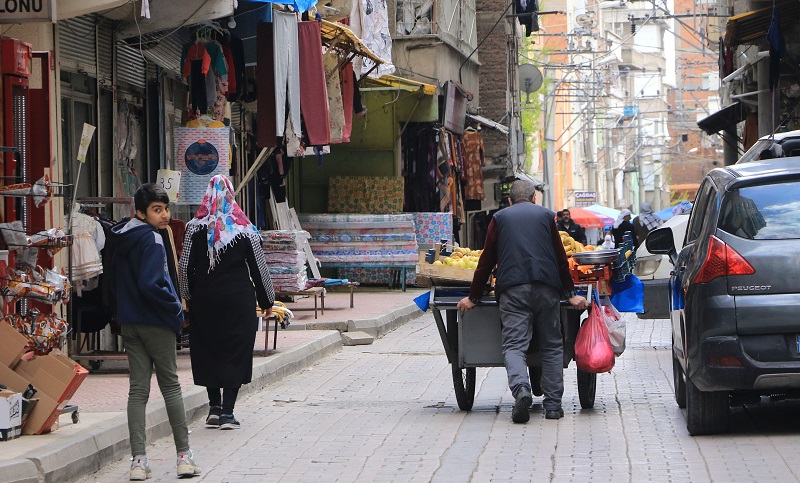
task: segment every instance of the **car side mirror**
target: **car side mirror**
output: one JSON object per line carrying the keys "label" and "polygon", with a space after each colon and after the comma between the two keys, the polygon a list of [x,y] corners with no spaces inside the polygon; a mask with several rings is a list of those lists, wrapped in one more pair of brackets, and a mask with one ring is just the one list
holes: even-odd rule
{"label": "car side mirror", "polygon": [[672,228],[666,227],[664,228],[659,228],[649,233],[645,241],[646,248],[650,253],[668,255],[673,264],[674,265],[677,260],[677,254],[674,242]]}

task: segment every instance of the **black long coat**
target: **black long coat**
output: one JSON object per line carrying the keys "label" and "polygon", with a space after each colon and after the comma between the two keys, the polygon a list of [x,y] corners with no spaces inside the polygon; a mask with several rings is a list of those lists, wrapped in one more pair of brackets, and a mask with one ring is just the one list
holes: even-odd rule
{"label": "black long coat", "polygon": [[194,381],[196,385],[219,388],[239,386],[251,382],[253,352],[257,328],[256,298],[262,308],[272,307],[275,295],[258,234],[240,236],[230,243],[221,254],[213,270],[209,271],[209,260],[206,229],[202,229],[188,236],[191,240],[191,247],[187,256],[181,260],[181,271],[185,279],[182,288],[188,288],[190,323],[190,352]]}

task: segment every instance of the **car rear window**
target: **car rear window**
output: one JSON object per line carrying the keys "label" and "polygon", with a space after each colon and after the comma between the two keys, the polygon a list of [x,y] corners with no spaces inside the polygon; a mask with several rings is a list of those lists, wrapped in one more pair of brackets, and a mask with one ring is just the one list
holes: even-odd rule
{"label": "car rear window", "polygon": [[733,235],[748,239],[795,239],[800,238],[800,181],[785,182],[745,187],[730,191],[724,198],[718,225],[720,229]]}

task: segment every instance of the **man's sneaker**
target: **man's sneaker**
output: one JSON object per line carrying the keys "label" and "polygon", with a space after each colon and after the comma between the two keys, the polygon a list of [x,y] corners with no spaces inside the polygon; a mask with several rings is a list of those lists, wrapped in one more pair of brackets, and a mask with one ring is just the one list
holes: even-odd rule
{"label": "man's sneaker", "polygon": [[130,476],[130,481],[143,481],[151,477],[151,470],[148,463],[146,456],[141,455],[133,457],[131,461]]}
{"label": "man's sneaker", "polygon": [[205,426],[209,428],[219,428],[220,424],[221,406],[211,406],[207,417],[205,422]]}
{"label": "man's sneaker", "polygon": [[546,410],[545,415],[545,419],[551,419],[555,420],[560,419],[564,416],[564,413],[563,408],[560,408],[556,410]]}
{"label": "man's sneaker", "polygon": [[222,414],[219,420],[220,425],[219,428],[223,430],[240,429],[241,425],[235,418],[232,414],[226,415]]}
{"label": "man's sneaker", "polygon": [[512,421],[515,423],[527,423],[530,418],[529,410],[532,403],[532,397],[530,389],[526,387],[523,387],[519,389],[512,412]]}
{"label": "man's sneaker", "polygon": [[201,469],[195,463],[193,459],[193,454],[191,450],[178,453],[177,458],[177,473],[179,478],[190,478],[198,475],[201,473]]}

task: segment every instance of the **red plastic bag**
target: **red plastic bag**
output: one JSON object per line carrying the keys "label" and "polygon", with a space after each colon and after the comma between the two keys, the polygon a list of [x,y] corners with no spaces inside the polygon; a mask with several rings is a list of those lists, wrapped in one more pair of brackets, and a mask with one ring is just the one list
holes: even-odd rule
{"label": "red plastic bag", "polygon": [[613,368],[615,361],[614,351],[610,341],[608,330],[604,321],[604,310],[594,295],[590,314],[588,319],[580,328],[577,335],[575,345],[575,359],[578,369],[590,373],[601,373],[608,372]]}

